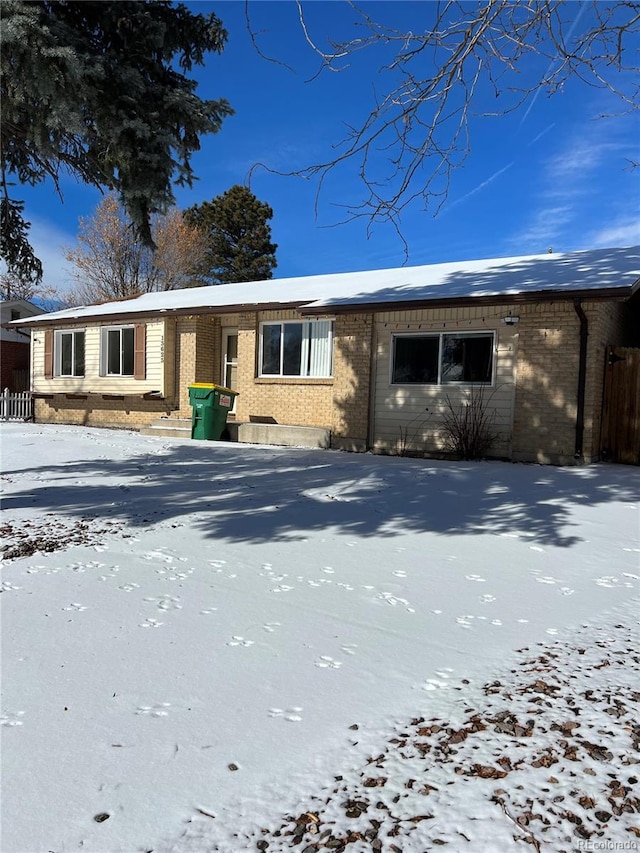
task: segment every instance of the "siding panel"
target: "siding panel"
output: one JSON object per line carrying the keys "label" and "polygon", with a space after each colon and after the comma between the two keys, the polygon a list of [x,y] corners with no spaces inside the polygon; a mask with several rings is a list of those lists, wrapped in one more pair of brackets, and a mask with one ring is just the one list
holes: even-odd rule
{"label": "siding panel", "polygon": [[[376,317],[374,351],[376,355],[372,380],[374,384],[373,441],[376,450],[393,453],[408,452],[421,454],[441,451],[443,447],[442,421],[450,406],[455,410],[475,394],[481,393],[492,413],[491,430],[499,435],[491,450],[491,456],[510,456],[515,394],[515,358],[518,342],[517,326],[507,326],[499,320],[509,312],[507,308],[492,306],[487,308],[444,308],[407,312],[384,312]],[[391,335],[406,333],[459,333],[484,331],[496,333],[494,356],[494,385],[481,390],[455,386],[391,385]]]}

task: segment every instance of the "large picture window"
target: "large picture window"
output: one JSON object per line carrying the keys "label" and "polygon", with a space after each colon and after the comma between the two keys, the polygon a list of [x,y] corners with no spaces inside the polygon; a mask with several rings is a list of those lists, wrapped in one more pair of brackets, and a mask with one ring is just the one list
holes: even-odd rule
{"label": "large picture window", "polygon": [[83,377],[85,373],[85,331],[55,331],[54,375],[58,377]]}
{"label": "large picture window", "polygon": [[332,376],[333,324],[330,320],[315,321],[266,323],[261,324],[259,370],[260,376],[327,377]]}
{"label": "large picture window", "polygon": [[107,327],[101,329],[101,374],[109,376],[134,376],[134,326],[125,327]]}
{"label": "large picture window", "polygon": [[457,384],[491,384],[493,375],[494,333],[461,334],[453,333],[445,333],[437,335],[393,335],[392,354],[392,384],[423,384],[434,385]]}

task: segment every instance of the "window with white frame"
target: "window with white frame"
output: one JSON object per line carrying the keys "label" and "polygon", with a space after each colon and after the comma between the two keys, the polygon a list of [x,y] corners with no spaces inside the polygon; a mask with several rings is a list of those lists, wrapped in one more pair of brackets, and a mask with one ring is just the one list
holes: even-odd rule
{"label": "window with white frame", "polygon": [[54,376],[59,377],[83,377],[85,373],[85,331],[55,331],[54,362]]}
{"label": "window with white frame", "polygon": [[133,326],[123,326],[121,327],[102,327],[101,332],[100,360],[101,368],[101,375],[112,376],[134,376],[134,364],[135,342]]}
{"label": "window with white frame", "polygon": [[332,320],[312,320],[303,322],[291,321],[262,323],[260,329],[259,375],[267,377],[272,376],[310,377],[323,378],[332,377],[333,325]]}
{"label": "window with white frame", "polygon": [[491,384],[493,380],[495,337],[492,333],[455,333],[394,335],[392,339],[392,384],[420,384],[435,385],[458,384]]}

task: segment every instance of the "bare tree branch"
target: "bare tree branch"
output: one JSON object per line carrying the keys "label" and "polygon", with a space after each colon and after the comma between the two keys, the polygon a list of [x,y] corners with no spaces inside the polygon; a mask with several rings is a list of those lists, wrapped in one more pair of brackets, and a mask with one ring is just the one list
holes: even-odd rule
{"label": "bare tree branch", "polygon": [[[471,153],[471,126],[476,117],[499,117],[524,109],[523,123],[540,93],[553,97],[570,79],[609,92],[617,98],[622,113],[637,110],[640,102],[640,70],[638,58],[640,27],[640,2],[621,0],[568,3],[561,0],[490,0],[414,3],[414,7],[430,18],[421,31],[405,31],[377,21],[351,1],[347,3],[357,17],[358,34],[348,41],[330,41],[325,48],[312,33],[302,0],[295,0],[304,39],[321,63],[316,77],[324,71],[346,73],[360,51],[380,52],[377,79],[383,87],[379,96],[374,92],[371,109],[360,124],[352,125],[327,159],[287,173],[262,164],[256,165],[276,174],[317,179],[319,195],[329,175],[347,163],[356,169],[364,189],[362,200],[345,206],[349,219],[365,218],[371,223],[390,222],[399,230],[402,211],[418,199],[425,209],[437,214],[448,195],[452,173],[463,165]],[[496,101],[496,109],[479,109],[491,96]]]}

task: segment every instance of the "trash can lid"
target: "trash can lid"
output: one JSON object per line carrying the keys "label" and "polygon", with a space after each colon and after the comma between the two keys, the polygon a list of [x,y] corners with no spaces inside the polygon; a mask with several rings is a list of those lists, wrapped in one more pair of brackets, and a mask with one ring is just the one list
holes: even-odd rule
{"label": "trash can lid", "polygon": [[204,389],[215,390],[226,393],[230,393],[238,396],[238,392],[228,388],[211,383],[192,383],[187,387],[192,388],[199,388]]}

